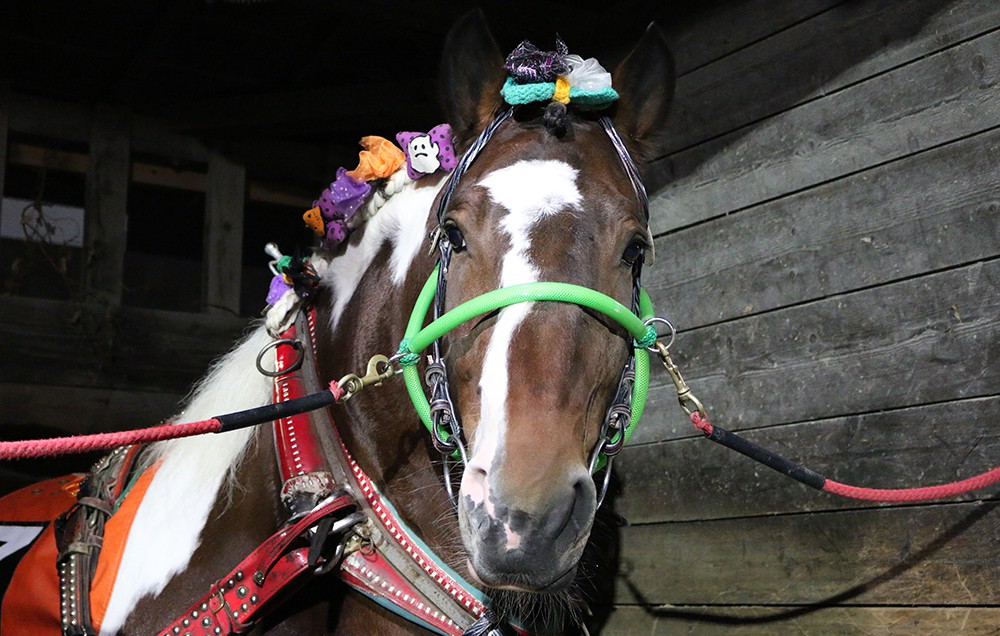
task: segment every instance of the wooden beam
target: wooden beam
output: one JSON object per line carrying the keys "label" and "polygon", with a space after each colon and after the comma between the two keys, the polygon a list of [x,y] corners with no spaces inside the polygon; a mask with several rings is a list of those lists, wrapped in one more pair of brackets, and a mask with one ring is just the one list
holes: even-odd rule
{"label": "wooden beam", "polygon": [[10,92],[7,86],[0,85],[0,199],[2,199],[4,191],[4,180],[7,162],[7,154],[10,102]]}
{"label": "wooden beam", "polygon": [[[86,174],[90,159],[85,154],[69,151],[51,149],[35,145],[14,143],[10,145],[8,156],[10,163]],[[204,192],[206,187],[206,176],[203,172],[174,168],[158,164],[134,161],[131,172],[133,182],[191,191]],[[311,207],[312,199],[298,192],[292,192],[279,186],[260,182],[250,182],[248,193],[251,201],[275,204],[305,209]]]}
{"label": "wooden beam", "polygon": [[944,634],[993,634],[1000,621],[1000,607],[866,607],[850,606],[832,607],[800,605],[768,606],[744,606],[694,605],[696,606],[642,608],[634,606],[618,606],[600,632],[607,634],[642,634],[646,636],[666,636],[674,634],[738,633],[742,636],[771,636],[775,634],[899,634],[903,633]]}
{"label": "wooden beam", "polygon": [[941,504],[632,526],[622,528],[617,602],[659,605],[697,605],[708,599],[719,605],[878,605],[977,606],[1000,606],[1000,589],[994,584],[1000,560],[996,549],[1000,520],[1000,505],[996,500]]}
{"label": "wooden beam", "polygon": [[240,284],[242,269],[243,214],[246,195],[245,168],[218,154],[213,154],[209,159],[206,187],[206,206],[203,269],[203,300],[205,309],[210,313],[226,313],[239,314]]}
{"label": "wooden beam", "polygon": [[130,164],[130,113],[126,108],[99,104],[94,110],[91,128],[89,163],[87,173],[85,208],[85,239],[86,261],[84,273],[86,294],[118,306],[121,301],[127,230],[127,194]]}
{"label": "wooden beam", "polygon": [[10,89],[5,85],[0,84],[0,201],[2,201],[4,194],[5,182],[4,184],[8,155],[7,149],[8,143],[8,136],[10,104]]}
{"label": "wooden beam", "polygon": [[[32,384],[182,395],[203,375],[213,359],[228,350],[246,328],[247,320],[241,317],[122,307],[112,310],[95,303],[75,303],[48,299],[5,296],[0,304],[0,360],[31,360],[30,364],[0,364],[0,384]],[[0,413],[13,408],[0,391]]]}

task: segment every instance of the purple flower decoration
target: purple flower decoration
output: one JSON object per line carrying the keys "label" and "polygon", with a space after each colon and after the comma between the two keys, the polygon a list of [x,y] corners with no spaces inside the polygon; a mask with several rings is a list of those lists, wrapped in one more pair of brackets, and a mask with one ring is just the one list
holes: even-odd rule
{"label": "purple flower decoration", "polygon": [[[337,169],[335,181],[331,183],[329,188],[323,192],[318,203],[324,218],[328,220],[336,218],[347,219],[351,218],[365,201],[371,192],[371,186],[365,182],[359,182],[348,175],[345,168],[341,167]],[[329,206],[324,205],[325,200],[329,200]]]}
{"label": "purple flower decoration", "polygon": [[525,84],[555,81],[558,76],[566,75],[570,69],[566,58],[568,54],[568,47],[561,39],[556,37],[556,51],[541,51],[529,41],[525,40],[512,51],[506,59],[504,67],[512,79],[518,84]]}
{"label": "purple flower decoration", "polygon": [[266,298],[266,303],[269,305],[273,305],[281,299],[288,290],[292,289],[292,286],[286,282],[284,276],[280,274],[273,277],[270,283],[268,294]]}
{"label": "purple flower decoration", "polygon": [[452,130],[449,124],[444,123],[432,128],[428,133],[416,132],[401,132],[396,134],[396,139],[402,148],[406,157],[407,173],[410,178],[415,180],[435,172],[440,168],[449,171],[453,170],[457,163],[452,134]]}

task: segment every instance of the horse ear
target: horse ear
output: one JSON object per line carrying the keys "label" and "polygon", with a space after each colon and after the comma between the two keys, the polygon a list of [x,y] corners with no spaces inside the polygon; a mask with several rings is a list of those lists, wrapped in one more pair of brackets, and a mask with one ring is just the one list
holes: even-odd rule
{"label": "horse ear", "polygon": [[651,23],[635,47],[616,69],[613,75],[613,84],[620,97],[616,106],[614,120],[616,128],[628,144],[639,165],[653,161],[665,152],[665,127],[674,95],[675,73],[674,60],[662,31],[655,23]]}
{"label": "horse ear", "polygon": [[484,13],[478,9],[466,14],[455,23],[446,38],[441,69],[442,92],[445,110],[459,146],[464,148],[491,121],[502,103],[501,90],[504,79],[503,57],[489,29]]}

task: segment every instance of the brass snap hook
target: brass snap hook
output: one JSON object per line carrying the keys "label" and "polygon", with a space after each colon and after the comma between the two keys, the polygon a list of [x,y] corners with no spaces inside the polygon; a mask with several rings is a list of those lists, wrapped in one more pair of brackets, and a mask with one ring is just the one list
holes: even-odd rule
{"label": "brass snap hook", "polygon": [[703,417],[708,417],[701,402],[693,393],[681,374],[679,368],[674,362],[670,356],[667,345],[657,341],[655,345],[655,351],[659,356],[662,364],[670,376],[675,388],[680,405],[685,412],[690,416],[693,412],[697,412]]}
{"label": "brass snap hook", "polygon": [[391,363],[389,358],[383,355],[375,355],[369,360],[365,375],[360,377],[355,374],[348,374],[341,378],[337,384],[340,389],[344,390],[345,394],[341,401],[345,401],[368,386],[373,385],[379,385],[385,380],[395,375],[396,370]]}

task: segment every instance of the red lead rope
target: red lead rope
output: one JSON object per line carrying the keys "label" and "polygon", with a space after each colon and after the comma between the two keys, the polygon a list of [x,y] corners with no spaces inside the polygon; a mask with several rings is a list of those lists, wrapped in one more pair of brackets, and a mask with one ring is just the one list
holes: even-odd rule
{"label": "red lead rope", "polygon": [[950,497],[986,487],[1000,481],[1000,466],[970,478],[935,486],[901,489],[882,489],[858,487],[836,482],[784,458],[731,432],[711,424],[708,419],[697,411],[692,411],[690,417],[694,426],[712,440],[749,457],[812,488],[844,497],[862,500],[886,502],[913,502]]}
{"label": "red lead rope", "polygon": [[142,444],[182,437],[222,431],[222,422],[215,418],[177,425],[166,425],[143,429],[33,440],[0,442],[0,460],[23,459],[106,450],[133,444]]}
{"label": "red lead rope", "polygon": [[333,381],[328,390],[251,409],[217,416],[207,420],[124,431],[33,440],[0,442],[0,460],[24,459],[107,450],[133,444],[142,444],[209,433],[218,433],[253,426],[328,406],[342,398],[345,392]]}

